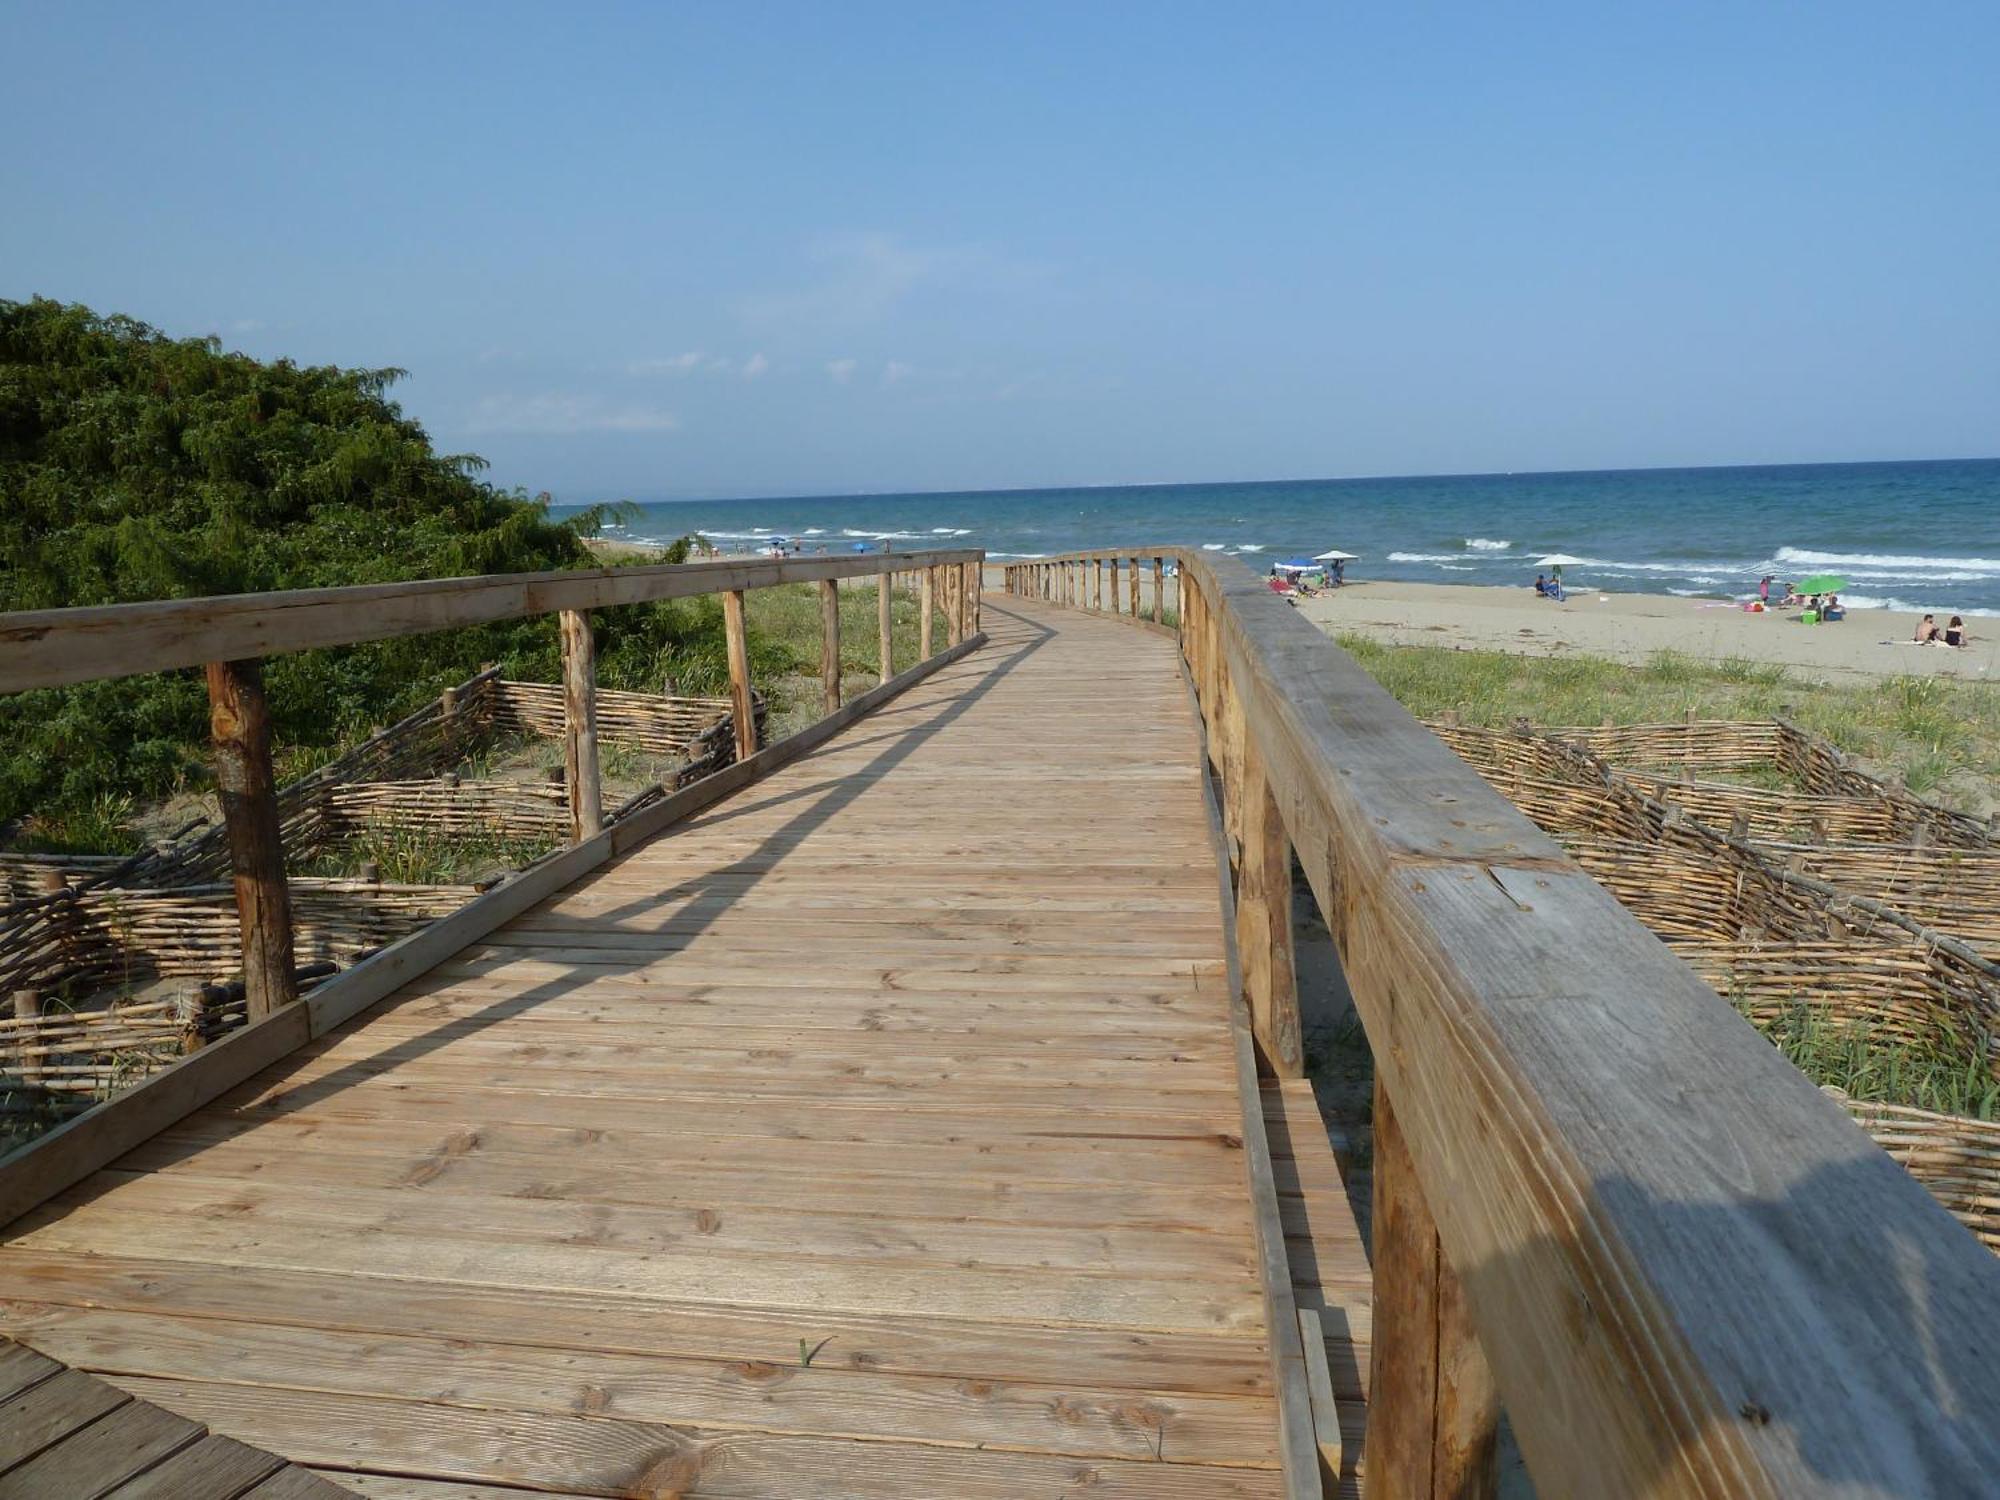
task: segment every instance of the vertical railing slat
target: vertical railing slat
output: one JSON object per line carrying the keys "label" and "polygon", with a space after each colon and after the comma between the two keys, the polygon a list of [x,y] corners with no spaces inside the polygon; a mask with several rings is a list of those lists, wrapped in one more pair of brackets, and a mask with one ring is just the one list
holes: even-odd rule
{"label": "vertical railing slat", "polygon": [[723,601],[736,753],[738,761],[746,760],[756,753],[756,732],[745,626],[745,593],[740,590],[724,591]]}

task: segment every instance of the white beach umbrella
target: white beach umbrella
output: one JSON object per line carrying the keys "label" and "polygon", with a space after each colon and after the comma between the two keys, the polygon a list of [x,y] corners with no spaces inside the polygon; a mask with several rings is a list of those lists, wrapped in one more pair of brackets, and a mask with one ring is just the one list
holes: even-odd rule
{"label": "white beach umbrella", "polygon": [[1332,549],[1315,555],[1313,560],[1320,561],[1335,561],[1358,560],[1358,555],[1336,549]]}
{"label": "white beach umbrella", "polygon": [[1536,564],[1540,567],[1579,566],[1587,566],[1587,560],[1573,555],[1558,553],[1541,557]]}

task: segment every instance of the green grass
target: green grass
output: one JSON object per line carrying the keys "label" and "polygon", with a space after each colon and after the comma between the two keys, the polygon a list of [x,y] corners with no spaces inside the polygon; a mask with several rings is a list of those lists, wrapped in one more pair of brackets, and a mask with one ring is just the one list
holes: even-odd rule
{"label": "green grass", "polygon": [[1989,1121],[2000,1120],[2000,1086],[1983,1063],[1983,1047],[1973,1046],[1957,1051],[1881,1038],[1866,1027],[1834,1020],[1822,1007],[1799,1003],[1773,1020],[1759,1024],[1759,1029],[1802,1072],[1817,1084],[1837,1086],[1859,1101],[1897,1104]]}
{"label": "green grass", "polygon": [[295,875],[353,878],[365,862],[378,864],[383,881],[401,884],[459,884],[493,876],[497,871],[521,868],[555,848],[556,842],[545,838],[454,835],[383,831],[365,833],[319,854],[291,873]]}
{"label": "green grass", "polygon": [[1913,790],[1960,811],[1983,814],[2000,798],[2000,692],[1990,686],[1911,676],[1862,685],[1829,685],[1797,679],[1780,666],[1729,659],[1710,664],[1677,652],[1661,652],[1639,667],[1595,657],[1540,658],[1485,651],[1387,645],[1349,632],[1337,640],[1406,707],[1422,717],[1453,710],[1467,724],[1504,726],[1521,717],[1543,726],[1658,723],[1695,717],[1745,720],[1781,717],[1820,734],[1876,773],[1904,780]]}

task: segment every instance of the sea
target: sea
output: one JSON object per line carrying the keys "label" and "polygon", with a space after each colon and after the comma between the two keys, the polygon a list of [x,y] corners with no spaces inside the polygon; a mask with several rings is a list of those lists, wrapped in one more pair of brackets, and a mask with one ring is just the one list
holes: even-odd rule
{"label": "sea", "polygon": [[1843,600],[1853,607],[2000,615],[2000,459],[1274,481],[648,502],[612,535],[657,542],[696,532],[727,552],[759,552],[777,538],[806,552],[982,546],[996,562],[1098,547],[1174,544],[1237,557],[1257,571],[1333,548],[1359,554],[1347,576],[1436,583],[1528,585],[1544,555],[1569,554],[1564,578],[1574,588],[1729,598],[1748,598],[1766,573],[1783,582],[1828,572],[1844,578]]}

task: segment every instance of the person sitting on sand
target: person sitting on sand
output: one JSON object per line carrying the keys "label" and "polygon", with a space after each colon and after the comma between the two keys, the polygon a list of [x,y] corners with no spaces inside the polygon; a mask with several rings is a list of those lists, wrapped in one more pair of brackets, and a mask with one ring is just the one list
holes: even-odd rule
{"label": "person sitting on sand", "polygon": [[1798,594],[1793,583],[1788,581],[1784,586],[1784,595],[1780,603],[1780,608],[1787,608],[1805,604],[1804,597]]}
{"label": "person sitting on sand", "polygon": [[1968,646],[1972,639],[1971,633],[1965,628],[1961,615],[1953,615],[1942,633],[1943,642],[1947,647],[1962,648]]}
{"label": "person sitting on sand", "polygon": [[1833,622],[1843,620],[1845,612],[1838,599],[1837,594],[1827,594],[1821,607],[1821,621],[1826,622]]}
{"label": "person sitting on sand", "polygon": [[1556,602],[1561,603],[1566,601],[1566,593],[1559,574],[1551,578],[1546,589],[1546,596]]}
{"label": "person sitting on sand", "polygon": [[1548,583],[1545,575],[1538,573],[1534,586],[1535,592],[1540,596],[1546,597],[1548,593]]}
{"label": "person sitting on sand", "polygon": [[1916,629],[1914,640],[1918,644],[1938,644],[1941,633],[1933,615],[1928,613],[1923,616]]}

